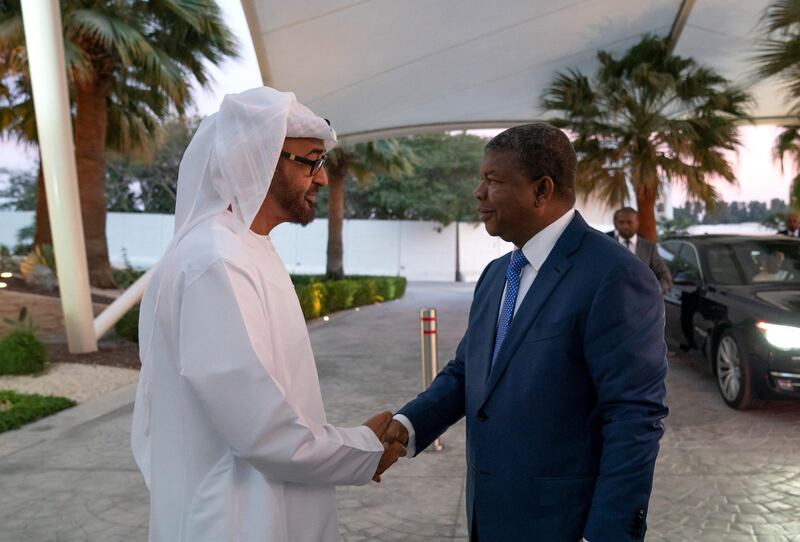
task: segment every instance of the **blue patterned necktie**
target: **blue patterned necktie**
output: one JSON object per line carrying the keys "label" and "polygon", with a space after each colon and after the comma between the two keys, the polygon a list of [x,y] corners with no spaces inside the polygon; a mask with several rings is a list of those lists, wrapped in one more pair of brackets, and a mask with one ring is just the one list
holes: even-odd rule
{"label": "blue patterned necktie", "polygon": [[492,360],[492,367],[498,355],[504,340],[510,328],[514,313],[520,283],[521,271],[525,265],[529,263],[522,251],[518,249],[512,252],[511,259],[507,269],[507,273],[506,293],[502,310],[500,314]]}

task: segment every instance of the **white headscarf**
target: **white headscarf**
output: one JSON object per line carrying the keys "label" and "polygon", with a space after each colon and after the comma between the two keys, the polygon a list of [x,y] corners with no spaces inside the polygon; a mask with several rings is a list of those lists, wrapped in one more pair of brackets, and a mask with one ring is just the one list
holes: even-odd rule
{"label": "white headscarf", "polygon": [[[326,119],[320,117],[298,102],[294,94],[265,87],[260,87],[237,94],[226,95],[218,112],[203,120],[183,156],[179,170],[174,235],[162,259],[168,258],[179,241],[195,226],[207,218],[223,211],[230,205],[241,232],[249,228],[266,198],[286,137],[322,139],[326,152],[336,145],[336,134]],[[150,269],[150,282],[141,305],[139,328],[141,369],[132,429],[132,443],[133,455],[149,487],[150,459],[150,437],[149,424],[152,371],[151,348],[163,282],[156,269]]]}
{"label": "white headscarf", "polygon": [[267,87],[260,87],[238,94],[226,95],[218,112],[206,118],[201,124],[183,156],[179,171],[175,227],[176,241],[189,228],[211,214],[217,213],[231,205],[234,215],[243,227],[249,227],[265,199],[278,162],[285,137],[299,137],[322,139],[326,152],[336,145],[336,134],[327,121],[300,104],[292,92],[283,92]]}

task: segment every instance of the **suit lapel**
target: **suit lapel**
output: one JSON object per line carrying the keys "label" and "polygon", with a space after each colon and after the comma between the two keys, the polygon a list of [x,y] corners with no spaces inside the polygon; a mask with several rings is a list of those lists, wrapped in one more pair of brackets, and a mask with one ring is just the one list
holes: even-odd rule
{"label": "suit lapel", "polygon": [[[589,228],[578,212],[568,226],[543,264],[512,322],[511,327],[490,373],[483,402],[485,403],[504,373],[510,361],[522,342],[527,332],[533,324],[556,287],[572,266],[569,256],[577,249],[584,235]],[[495,329],[499,304],[493,304],[495,311]],[[489,351],[486,359],[491,360],[491,351]],[[498,297],[502,296],[502,286]]]}
{"label": "suit lapel", "polygon": [[650,258],[647,258],[648,254],[648,249],[647,242],[641,239],[638,239],[635,253],[638,258],[643,261],[646,261]]}

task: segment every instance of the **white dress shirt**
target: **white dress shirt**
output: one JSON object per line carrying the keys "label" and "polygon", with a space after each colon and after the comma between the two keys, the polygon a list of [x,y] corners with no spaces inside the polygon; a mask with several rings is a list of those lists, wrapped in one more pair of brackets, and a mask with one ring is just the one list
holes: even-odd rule
{"label": "white dress shirt", "polygon": [[619,232],[615,232],[615,237],[619,243],[629,249],[632,253],[636,254],[636,249],[638,236],[639,235],[635,234],[628,240],[630,244],[626,244],[625,238],[620,235]]}
{"label": "white dress shirt", "polygon": [[[575,215],[575,210],[571,209],[558,219],[529,239],[521,249],[529,263],[522,268],[520,282],[514,313],[518,310],[542,266],[557,242]],[[407,449],[409,458],[415,454],[415,430],[410,420],[402,414],[396,414],[394,418],[402,423],[408,431],[409,436]],[[507,291],[505,288],[500,303],[501,312]]]}

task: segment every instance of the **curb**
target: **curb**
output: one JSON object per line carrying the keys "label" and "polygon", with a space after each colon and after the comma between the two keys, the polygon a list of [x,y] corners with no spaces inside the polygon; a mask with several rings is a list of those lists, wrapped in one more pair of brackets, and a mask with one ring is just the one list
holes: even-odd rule
{"label": "curb", "polygon": [[137,384],[130,384],[94,399],[65,410],[14,430],[0,433],[0,458],[7,457],[25,449],[43,442],[55,439],[68,432],[84,424],[91,422],[118,410],[130,406],[134,402]]}

